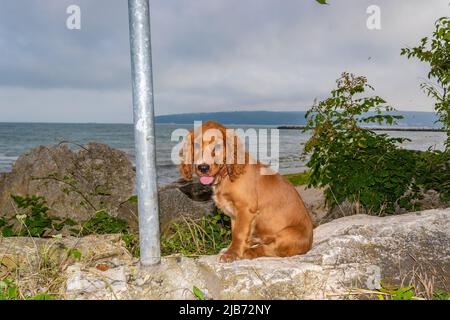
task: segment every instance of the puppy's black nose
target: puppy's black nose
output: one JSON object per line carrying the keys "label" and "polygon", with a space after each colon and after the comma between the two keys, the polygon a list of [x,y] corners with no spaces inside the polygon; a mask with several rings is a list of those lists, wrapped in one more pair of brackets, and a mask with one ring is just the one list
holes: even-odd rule
{"label": "puppy's black nose", "polygon": [[198,170],[202,173],[207,173],[209,171],[210,167],[208,164],[202,164],[198,165]]}

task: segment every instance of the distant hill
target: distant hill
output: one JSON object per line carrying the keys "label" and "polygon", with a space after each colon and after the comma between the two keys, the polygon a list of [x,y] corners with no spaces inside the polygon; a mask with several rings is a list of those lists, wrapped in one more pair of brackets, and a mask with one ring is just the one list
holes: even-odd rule
{"label": "distant hill", "polygon": [[[284,112],[260,111],[236,111],[232,112],[193,113],[191,113],[156,116],[156,123],[192,124],[195,121],[201,121],[214,120],[224,124],[249,125],[302,125],[306,124],[304,111],[292,112],[282,111]],[[434,128],[440,126],[434,123],[437,119],[435,113],[431,112],[421,112],[399,111],[392,114],[402,114],[405,118],[398,123],[403,127],[417,127]]]}

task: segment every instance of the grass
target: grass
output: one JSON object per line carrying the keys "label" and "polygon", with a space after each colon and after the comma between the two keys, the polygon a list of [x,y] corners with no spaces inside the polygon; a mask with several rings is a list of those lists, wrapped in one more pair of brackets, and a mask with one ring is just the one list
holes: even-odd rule
{"label": "grass", "polygon": [[[19,262],[13,260],[13,256],[5,255],[0,256],[0,300],[27,300],[32,299],[45,300],[62,298],[64,293],[65,271],[69,264],[82,260],[82,254],[77,248],[62,248],[60,244],[55,246],[56,241],[49,241],[42,245],[33,239],[34,249],[27,253],[25,260]],[[135,256],[139,254],[138,237],[129,230],[127,221],[110,215],[103,211],[99,211],[91,218],[83,222],[76,222],[72,220],[53,217],[48,214],[49,209],[44,198],[35,196],[24,197],[11,196],[16,214],[10,218],[0,218],[0,237],[16,237],[45,238],[49,239],[62,237],[61,232],[64,227],[68,227],[71,234],[75,236],[85,236],[91,234],[107,234],[120,233],[127,249]]]}
{"label": "grass", "polygon": [[[436,269],[432,264],[426,265],[422,264],[418,264],[413,266],[412,270],[404,274],[401,273],[399,277],[400,281],[396,283],[384,280],[380,281],[380,288],[375,290],[357,289],[351,290],[349,294],[354,295],[361,296],[368,299],[389,300],[450,300],[450,293],[446,284],[446,279],[447,275],[444,269]],[[445,290],[440,289],[444,286]],[[423,269],[427,266],[427,270]]]}
{"label": "grass", "polygon": [[183,221],[179,223],[172,223],[167,233],[162,236],[161,241],[161,251],[162,255],[168,255],[176,253],[180,253],[186,256],[213,255],[219,253],[221,249],[226,248],[231,241],[231,232],[230,219],[220,211],[215,214],[207,216],[196,220],[188,218],[183,218]]}
{"label": "grass", "polygon": [[[3,300],[17,300],[21,299],[21,294],[18,287],[14,281],[8,278],[7,278],[3,280],[0,280],[0,301]],[[41,293],[34,296],[26,296],[22,298],[25,300],[54,300],[55,296],[45,293]]]}
{"label": "grass", "polygon": [[[94,216],[83,222],[76,222],[69,219],[63,220],[55,217],[51,217],[48,213],[49,209],[44,198],[33,196],[27,197],[11,196],[16,206],[16,215],[10,219],[0,218],[0,231],[4,237],[12,237],[25,236],[51,238],[61,236],[61,230],[65,227],[69,227],[70,234],[77,237],[93,234],[122,234],[122,239],[126,247],[133,256],[139,257],[139,235],[130,229],[126,220],[112,216],[104,211],[97,211]],[[228,246],[231,240],[230,218],[218,211],[213,214],[197,219],[184,218],[179,222],[172,223],[168,230],[161,238],[161,247],[162,255],[168,255],[179,253],[189,256],[216,254],[222,249]],[[70,253],[76,256],[76,252]]]}
{"label": "grass", "polygon": [[81,252],[74,248],[69,248],[63,247],[56,241],[51,241],[41,244],[33,240],[34,248],[28,249],[26,255],[21,258],[11,255],[4,255],[0,257],[0,300],[50,300],[64,298],[64,285],[66,280],[65,271],[67,266],[77,261],[81,260]]}
{"label": "grass", "polygon": [[306,185],[310,182],[309,181],[310,173],[306,171],[306,172],[290,174],[283,175],[288,179],[288,181],[291,183],[295,186]]}
{"label": "grass", "polygon": [[450,292],[438,289],[432,292],[431,291],[431,296],[424,295],[420,292],[412,285],[408,285],[404,287],[400,286],[387,286],[383,285],[380,289],[375,290],[371,290],[357,289],[351,291],[350,294],[363,296],[364,297],[371,298],[375,297],[379,300],[450,300]]}
{"label": "grass", "polygon": [[121,233],[127,249],[135,256],[139,254],[138,245],[138,236],[130,231],[127,220],[111,216],[103,210],[95,212],[93,217],[83,222],[77,222],[70,219],[62,219],[57,217],[53,217],[48,214],[49,209],[46,204],[46,200],[42,197],[34,196],[24,197],[11,195],[15,208],[15,215],[8,219],[0,216],[0,234],[4,237],[29,237],[48,238],[56,236],[60,236],[63,228],[67,227],[70,234],[77,237],[93,234],[108,234]]}

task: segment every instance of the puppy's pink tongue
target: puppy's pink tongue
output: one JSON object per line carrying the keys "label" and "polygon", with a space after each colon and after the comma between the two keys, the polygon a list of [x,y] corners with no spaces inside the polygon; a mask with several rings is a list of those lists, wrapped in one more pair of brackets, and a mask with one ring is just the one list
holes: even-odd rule
{"label": "puppy's pink tongue", "polygon": [[205,185],[208,185],[212,183],[214,179],[214,177],[207,176],[203,176],[201,177],[200,178],[200,182]]}

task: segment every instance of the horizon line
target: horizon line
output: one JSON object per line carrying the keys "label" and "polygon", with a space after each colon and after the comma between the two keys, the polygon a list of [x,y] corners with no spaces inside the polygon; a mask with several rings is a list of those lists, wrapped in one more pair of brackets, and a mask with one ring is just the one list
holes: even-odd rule
{"label": "horizon line", "polygon": [[[35,124],[109,124],[113,125],[115,124],[119,125],[129,124],[133,124],[133,122],[101,122],[93,121],[80,122],[52,121],[0,121],[0,124],[28,124],[26,123]],[[279,113],[292,112],[305,113],[308,111],[279,111],[257,110],[247,110],[239,111],[233,110],[235,111],[224,111],[202,112],[196,112],[176,113],[172,114],[154,115],[155,119],[159,117],[172,116],[179,116],[193,114],[205,114],[228,113],[235,113],[239,112],[243,113],[248,112],[260,112]],[[426,111],[404,110],[395,110],[386,112],[400,112],[423,113],[432,113],[436,114],[436,111]],[[185,123],[176,123],[172,122],[162,123],[155,123],[156,125],[161,124],[187,124]],[[281,125],[279,124],[273,124],[276,125]],[[262,125],[267,125],[266,123]]]}

